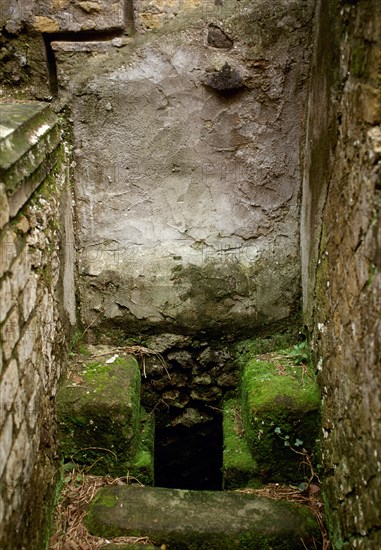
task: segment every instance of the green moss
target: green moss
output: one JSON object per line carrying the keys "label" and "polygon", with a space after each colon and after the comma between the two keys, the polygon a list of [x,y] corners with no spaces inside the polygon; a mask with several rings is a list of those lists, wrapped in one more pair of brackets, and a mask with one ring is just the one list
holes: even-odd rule
{"label": "green moss", "polygon": [[79,353],[84,356],[91,356],[91,353],[87,347],[83,344],[81,344],[78,349]]}
{"label": "green moss", "polygon": [[324,504],[324,518],[327,529],[332,547],[335,550],[342,550],[346,546],[348,549],[348,542],[345,546],[345,544],[342,533],[342,529],[340,523],[337,511],[332,508],[331,503],[333,501],[332,496],[328,494],[325,482],[323,484],[322,489],[322,493]]}
{"label": "green moss", "polygon": [[111,495],[101,495],[98,504],[107,508],[112,508],[116,505],[117,501],[117,499],[115,496]]}
{"label": "green moss", "polygon": [[295,344],[299,335],[299,319],[297,319],[283,332],[276,332],[268,336],[242,340],[235,345],[235,352],[237,361],[239,365],[244,365],[256,355],[268,353],[278,350],[284,350]]}
{"label": "green moss", "polygon": [[256,464],[250,452],[244,437],[244,432],[240,406],[238,400],[234,399],[230,399],[224,404],[223,411],[223,479],[224,489],[233,489],[248,486],[253,486],[258,484],[258,480],[255,476],[256,472]]}
{"label": "green moss", "polygon": [[139,446],[135,456],[128,466],[128,476],[135,478],[141,483],[145,485],[154,485],[154,448],[155,426],[154,417],[145,413],[144,408],[141,411],[141,429]]}
{"label": "green moss", "polygon": [[55,511],[59,503],[64,482],[64,472],[63,467],[57,470],[58,479],[53,490],[52,505],[47,507],[47,520],[45,524],[44,542],[43,547],[45,550],[49,549],[51,535],[54,527],[54,521]]}
{"label": "green moss", "polygon": [[290,349],[253,358],[245,365],[242,378],[242,397],[245,434],[252,454],[257,462],[261,475],[265,481],[296,482],[302,481],[310,472],[303,472],[302,466],[303,458],[301,452],[304,448],[310,455],[314,454],[316,441],[320,430],[320,393],[314,376],[305,365],[296,365],[290,360]]}
{"label": "green moss", "polygon": [[69,380],[63,383],[57,397],[57,411],[61,452],[64,457],[89,468],[92,473],[102,475],[126,475],[130,461],[136,456],[140,438],[140,374],[138,364],[132,356],[118,358],[114,363],[108,364],[96,361],[87,363],[82,371],[83,383],[76,385]]}
{"label": "green moss", "polygon": [[359,78],[366,76],[367,62],[367,48],[366,44],[362,41],[356,41],[353,46],[351,56],[351,63],[350,67],[351,73],[354,77]]}
{"label": "green moss", "polygon": [[291,409],[294,403],[300,405],[310,405],[317,406],[320,400],[320,396],[317,384],[312,374],[306,371],[304,366],[289,364],[278,354],[277,358],[269,361],[262,361],[258,359],[252,361],[247,364],[243,376],[243,384],[246,390],[250,395],[250,400],[252,408],[259,408],[271,402],[278,401],[287,401]]}

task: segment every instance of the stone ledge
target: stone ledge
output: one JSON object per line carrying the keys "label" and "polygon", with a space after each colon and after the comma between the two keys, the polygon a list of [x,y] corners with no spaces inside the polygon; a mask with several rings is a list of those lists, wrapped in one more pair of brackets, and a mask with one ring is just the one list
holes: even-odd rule
{"label": "stone ledge", "polygon": [[60,143],[61,135],[56,116],[45,103],[28,103],[1,103],[0,145],[0,176],[7,199],[9,212],[8,217],[12,218],[35,190],[55,163],[56,159],[51,162],[51,155]]}
{"label": "stone ledge", "polygon": [[257,464],[258,471],[264,482],[301,482],[309,472],[304,472],[302,467],[305,453],[312,457],[316,450],[316,441],[319,435],[320,425],[320,393],[314,374],[306,365],[295,363],[292,354],[294,348],[253,356],[244,365],[242,377],[242,407],[245,438],[251,453]]}
{"label": "stone ledge", "polygon": [[257,466],[251,454],[244,436],[244,431],[242,417],[241,406],[238,399],[230,399],[224,404],[223,411],[223,480],[224,488],[229,490],[244,487],[257,485],[260,482],[256,476]]}

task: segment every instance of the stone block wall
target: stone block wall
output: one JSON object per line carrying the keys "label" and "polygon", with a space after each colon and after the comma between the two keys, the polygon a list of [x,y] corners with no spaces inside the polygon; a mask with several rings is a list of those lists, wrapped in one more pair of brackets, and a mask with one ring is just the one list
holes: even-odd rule
{"label": "stone block wall", "polygon": [[322,391],[323,419],[322,453],[325,472],[324,490],[327,520],[334,549],[347,548],[375,549],[381,546],[381,269],[381,6],[377,0],[362,0],[355,2],[319,2],[314,64],[311,84],[302,215],[302,244],[305,319],[312,334],[312,343]]}
{"label": "stone block wall", "polygon": [[24,3],[17,0],[4,0],[1,7],[0,20],[8,32],[14,33],[20,30],[25,23],[38,32],[45,33],[91,31],[108,31],[125,28],[125,20],[126,10],[125,5],[129,0],[115,0],[110,2],[106,0],[81,1],[73,0],[32,0]]}
{"label": "stone block wall", "polygon": [[0,521],[0,547],[6,550],[44,548],[58,474],[55,440],[55,426],[54,401],[58,380],[63,369],[70,327],[75,321],[73,236],[71,214],[71,193],[69,188],[68,153],[57,118],[47,106],[41,103],[2,103],[0,107],[1,116],[0,127],[0,198],[1,204],[0,231],[0,336],[1,340],[0,371]]}

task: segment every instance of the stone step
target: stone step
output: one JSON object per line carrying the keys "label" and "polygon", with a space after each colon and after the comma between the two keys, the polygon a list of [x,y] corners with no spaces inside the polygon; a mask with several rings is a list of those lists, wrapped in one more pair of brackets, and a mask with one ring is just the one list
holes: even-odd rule
{"label": "stone step", "polygon": [[306,466],[305,456],[314,457],[317,439],[319,436],[321,423],[320,414],[320,393],[314,373],[304,364],[296,364],[293,359],[293,349],[251,356],[242,370],[241,388],[242,392],[242,417],[245,440],[256,464],[256,474],[262,478],[262,483],[274,482],[287,483],[302,483],[311,473]]}
{"label": "stone step", "polygon": [[91,534],[107,538],[123,536],[136,536],[149,537],[153,544],[159,546],[164,544],[167,550],[224,550],[243,549],[258,550],[262,549],[293,550],[319,547],[320,531],[316,520],[308,509],[286,501],[278,501],[249,494],[235,492],[197,491],[151,487],[132,486],[111,486],[100,489],[92,503],[85,521],[85,525]]}

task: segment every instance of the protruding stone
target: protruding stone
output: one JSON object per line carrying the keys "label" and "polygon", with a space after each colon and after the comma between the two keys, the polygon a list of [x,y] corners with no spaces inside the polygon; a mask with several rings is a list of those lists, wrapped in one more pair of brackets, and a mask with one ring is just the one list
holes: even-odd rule
{"label": "protruding stone", "polygon": [[35,16],[34,18],[33,25],[34,29],[39,32],[44,33],[51,33],[58,32],[60,29],[59,23],[54,19],[50,17],[42,16]]}
{"label": "protruding stone", "polygon": [[222,29],[214,24],[210,24],[209,27],[207,40],[209,45],[216,48],[227,49],[231,49],[234,43],[232,39],[228,37]]}
{"label": "protruding stone", "polygon": [[237,70],[233,68],[226,62],[220,70],[214,70],[205,76],[204,80],[204,84],[220,92],[229,91],[236,91],[240,90],[244,88],[244,82],[241,76]]}

